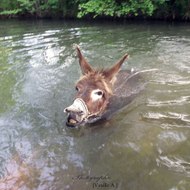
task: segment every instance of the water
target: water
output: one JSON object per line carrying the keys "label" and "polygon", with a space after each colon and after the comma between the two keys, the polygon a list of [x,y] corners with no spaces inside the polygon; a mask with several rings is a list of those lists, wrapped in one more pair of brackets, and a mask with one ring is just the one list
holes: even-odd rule
{"label": "water", "polygon": [[[190,190],[190,52],[190,24],[148,23],[127,23],[123,24],[109,23],[96,23],[53,21],[0,21],[0,139],[0,189],[18,189],[24,190],[33,189],[42,190],[79,189],[83,190],[96,189],[143,190]],[[71,129],[65,126],[66,117],[62,110],[73,101],[75,81],[80,77],[80,71],[72,44],[79,44],[90,63],[99,67],[109,67],[127,51],[130,55],[129,61],[125,63],[124,68],[140,70],[156,68],[158,72],[148,73],[144,76],[148,82],[144,93],[138,96],[135,101],[107,122],[91,128]]]}

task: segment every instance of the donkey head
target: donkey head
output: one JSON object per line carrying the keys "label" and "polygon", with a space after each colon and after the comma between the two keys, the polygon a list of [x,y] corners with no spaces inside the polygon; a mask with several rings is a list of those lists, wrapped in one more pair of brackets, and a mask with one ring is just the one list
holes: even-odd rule
{"label": "donkey head", "polygon": [[79,61],[80,67],[82,71],[82,75],[81,77],[76,84],[76,96],[74,101],[73,104],[63,110],[68,113],[68,116],[67,125],[71,126],[75,126],[80,125],[83,123],[88,123],[92,118],[101,117],[101,116],[106,110],[110,98],[113,94],[113,86],[117,78],[116,76],[119,71],[122,64],[126,59],[128,56],[127,54],[122,57],[114,66],[108,69],[102,70],[97,70],[92,67],[83,56],[78,46],[77,47],[77,55],[79,59]]}

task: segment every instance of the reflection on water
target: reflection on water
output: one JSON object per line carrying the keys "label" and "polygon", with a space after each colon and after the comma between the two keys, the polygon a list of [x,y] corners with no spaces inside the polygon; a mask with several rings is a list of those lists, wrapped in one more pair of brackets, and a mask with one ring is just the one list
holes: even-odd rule
{"label": "reflection on water", "polygon": [[[0,189],[62,189],[97,189],[99,185],[107,184],[109,189],[158,189],[167,190],[190,189],[190,158],[189,154],[190,146],[190,134],[189,130],[190,124],[190,53],[190,32],[188,24],[179,24],[173,25],[154,23],[150,24],[130,23],[123,24],[99,23],[95,24],[57,21],[1,21],[0,26],[0,126]],[[134,68],[138,70],[153,69],[158,69],[157,72],[145,73],[144,77],[148,82],[145,92],[141,95],[125,109],[116,115],[109,121],[90,128],[86,127],[79,129],[70,129],[65,126],[66,116],[63,112],[64,107],[70,105],[74,95],[74,84],[80,75],[80,71],[72,44],[79,44],[90,63],[98,67],[107,67],[113,64],[122,55],[127,52],[132,56],[123,68]]]}

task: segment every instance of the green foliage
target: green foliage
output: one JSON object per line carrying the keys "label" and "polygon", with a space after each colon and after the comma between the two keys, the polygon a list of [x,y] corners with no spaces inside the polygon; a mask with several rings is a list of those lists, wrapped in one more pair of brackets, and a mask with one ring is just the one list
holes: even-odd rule
{"label": "green foliage", "polygon": [[114,16],[114,10],[116,6],[114,1],[110,0],[104,0],[106,1],[98,0],[89,0],[88,2],[79,4],[79,8],[80,12],[79,11],[78,16],[79,18],[84,16],[90,13],[91,14],[95,16],[93,17],[99,16],[97,15],[101,15]]}
{"label": "green foliage", "polygon": [[119,18],[117,17],[128,18],[140,17],[166,18],[177,19],[175,18],[184,19],[190,19],[190,0],[129,0],[0,0],[0,15],[16,15],[20,16],[22,15],[26,16],[45,17],[79,17],[77,18],[86,17],[110,17]]}
{"label": "green foliage", "polygon": [[32,0],[17,0],[17,1],[19,5],[22,10],[22,13],[26,13],[25,12],[32,14],[30,13],[34,13],[35,9],[34,6],[34,2],[35,4],[34,0],[30,1]]}
{"label": "green foliage", "polygon": [[16,9],[12,10],[7,10],[0,12],[0,15],[17,15],[18,14],[23,10],[19,9]]}
{"label": "green foliage", "polygon": [[168,18],[173,19],[190,20],[190,0],[165,0],[162,6],[158,6],[158,10],[156,12],[155,10],[155,15],[159,18]]}
{"label": "green foliage", "polygon": [[[29,15],[39,17],[44,17],[59,16],[59,14],[63,15],[67,15],[67,14],[69,11],[73,13],[71,10],[72,9],[75,7],[73,3],[76,1],[62,0],[1,0],[0,3],[0,14],[5,15],[10,15],[14,14],[21,15]],[[75,11],[76,13],[76,8]]]}
{"label": "green foliage", "polygon": [[155,0],[127,0],[129,1],[123,0],[103,0],[105,1],[99,0],[89,0],[85,2],[84,2],[79,5],[79,8],[80,12],[78,13],[78,17],[82,17],[89,14],[94,15],[94,17],[99,16],[104,16],[102,15],[108,16],[115,17],[136,16],[140,15],[143,16],[151,16],[153,13],[157,8],[157,7],[165,2],[165,0],[153,1]]}

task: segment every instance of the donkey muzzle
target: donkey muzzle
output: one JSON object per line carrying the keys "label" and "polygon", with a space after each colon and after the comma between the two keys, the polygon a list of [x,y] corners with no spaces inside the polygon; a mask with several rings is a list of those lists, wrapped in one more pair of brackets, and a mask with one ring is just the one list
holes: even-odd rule
{"label": "donkey muzzle", "polygon": [[67,124],[69,126],[75,126],[79,124],[84,121],[84,120],[89,114],[88,108],[87,107],[85,103],[81,98],[78,98],[74,100],[73,104],[68,107],[67,106],[64,110],[65,113],[68,113]]}

